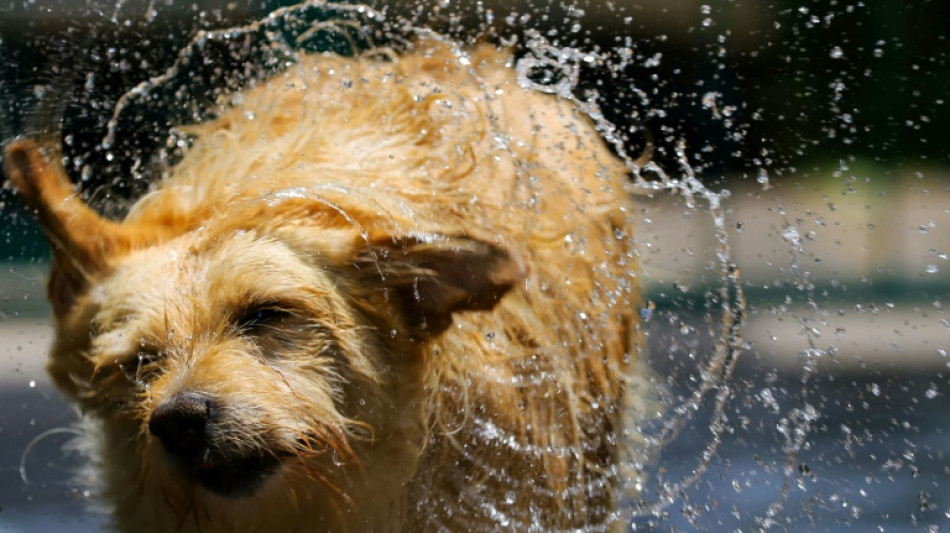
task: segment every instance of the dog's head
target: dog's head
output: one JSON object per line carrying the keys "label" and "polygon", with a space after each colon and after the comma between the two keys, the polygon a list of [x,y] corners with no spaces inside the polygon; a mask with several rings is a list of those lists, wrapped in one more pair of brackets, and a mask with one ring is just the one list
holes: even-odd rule
{"label": "dog's head", "polygon": [[86,409],[100,415],[118,449],[125,447],[138,459],[141,476],[227,498],[254,497],[273,479],[300,479],[337,486],[347,483],[338,472],[357,472],[371,452],[420,444],[421,434],[421,360],[424,343],[450,326],[453,312],[491,309],[500,297],[525,277],[524,264],[500,247],[462,236],[426,235],[375,235],[355,227],[351,220],[300,197],[273,205],[263,202],[227,207],[185,231],[156,224],[116,223],[105,220],[76,198],[62,170],[48,163],[33,143],[19,140],[6,148],[6,169],[12,185],[37,216],[55,253],[48,291],[59,327],[49,369],[58,384]]}

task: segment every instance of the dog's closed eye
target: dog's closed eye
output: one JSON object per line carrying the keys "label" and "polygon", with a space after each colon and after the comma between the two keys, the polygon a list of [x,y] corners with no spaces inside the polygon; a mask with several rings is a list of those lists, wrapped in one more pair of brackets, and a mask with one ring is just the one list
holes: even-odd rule
{"label": "dog's closed eye", "polygon": [[237,314],[234,323],[237,329],[241,334],[254,335],[263,333],[270,328],[280,328],[291,319],[295,318],[296,314],[292,311],[276,303],[266,303],[253,305],[247,308],[242,312]]}
{"label": "dog's closed eye", "polygon": [[139,352],[129,360],[117,363],[127,379],[131,382],[141,384],[151,380],[157,371],[156,363],[161,359],[161,353],[157,350],[150,350],[152,349]]}
{"label": "dog's closed eye", "polygon": [[332,334],[310,313],[303,308],[280,302],[254,303],[233,314],[231,320],[232,333],[251,343],[255,348],[248,348],[265,359],[278,359],[309,354],[305,359],[312,359],[314,354],[333,355],[337,353],[333,348]]}

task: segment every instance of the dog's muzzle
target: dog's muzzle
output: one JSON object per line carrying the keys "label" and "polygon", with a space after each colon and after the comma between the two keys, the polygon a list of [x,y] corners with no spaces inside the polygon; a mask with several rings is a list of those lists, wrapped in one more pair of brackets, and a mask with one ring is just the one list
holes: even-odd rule
{"label": "dog's muzzle", "polygon": [[182,475],[221,497],[238,498],[251,496],[279,466],[280,460],[277,455],[261,450],[250,452],[220,445],[221,408],[210,396],[194,392],[181,392],[160,403],[153,412],[148,423],[149,432],[161,442],[166,453]]}

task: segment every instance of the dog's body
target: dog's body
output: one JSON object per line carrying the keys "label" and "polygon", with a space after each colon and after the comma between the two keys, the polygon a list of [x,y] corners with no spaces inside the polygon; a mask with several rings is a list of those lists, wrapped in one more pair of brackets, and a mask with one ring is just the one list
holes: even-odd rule
{"label": "dog's body", "polygon": [[15,187],[37,212],[56,252],[50,288],[58,329],[49,367],[55,381],[96,423],[104,490],[120,531],[544,531],[609,528],[623,445],[637,435],[621,421],[638,356],[637,295],[624,168],[570,103],[519,88],[505,54],[483,47],[463,61],[438,46],[390,61],[315,55],[240,96],[219,119],[190,129],[197,139],[161,186],[138,202],[120,225],[102,219],[71,196],[67,181],[24,140],[7,148],[7,170]]}

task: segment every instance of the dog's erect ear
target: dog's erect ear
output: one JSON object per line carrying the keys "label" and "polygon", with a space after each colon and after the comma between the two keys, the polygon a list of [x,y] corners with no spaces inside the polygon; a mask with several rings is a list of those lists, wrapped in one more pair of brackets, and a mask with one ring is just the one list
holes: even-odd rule
{"label": "dog's erect ear", "polygon": [[71,308],[76,296],[84,291],[91,277],[105,268],[107,256],[114,250],[120,240],[120,232],[117,225],[99,215],[85,204],[74,192],[71,184],[64,171],[60,166],[49,163],[33,141],[20,139],[7,146],[5,154],[5,170],[11,184],[25,204],[34,212],[53,249],[53,265],[48,289],[51,302],[55,313],[60,316]]}
{"label": "dog's erect ear", "polygon": [[425,236],[380,240],[362,250],[355,263],[366,281],[375,281],[394,293],[404,310],[406,322],[415,338],[423,338],[439,334],[450,326],[452,313],[467,310],[491,310],[503,295],[525,279],[527,274],[525,265],[518,257],[497,246],[466,237]]}

